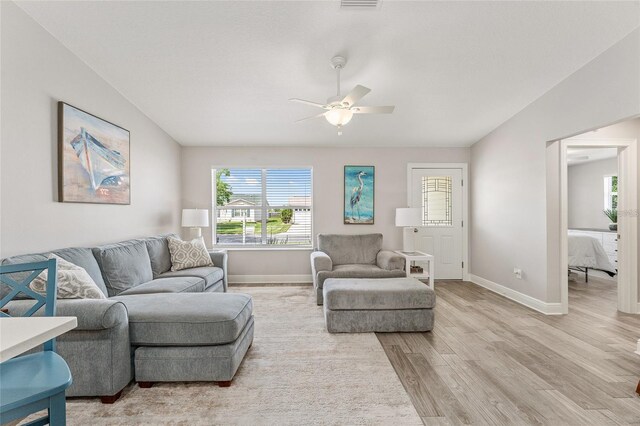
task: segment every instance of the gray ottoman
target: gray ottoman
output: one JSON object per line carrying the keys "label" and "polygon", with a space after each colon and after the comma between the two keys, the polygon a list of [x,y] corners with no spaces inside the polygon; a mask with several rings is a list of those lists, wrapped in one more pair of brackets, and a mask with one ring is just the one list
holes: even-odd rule
{"label": "gray ottoman", "polygon": [[154,382],[195,381],[216,381],[221,386],[228,386],[233,378],[253,340],[254,328],[251,296],[237,293],[161,293],[115,297],[126,305],[128,311],[131,346],[135,346],[135,379],[141,387],[149,387]]}
{"label": "gray ottoman", "polygon": [[323,286],[324,312],[327,329],[330,333],[343,332],[420,332],[432,330],[434,321],[435,292],[425,284],[413,278],[389,278],[387,279],[327,279]]}

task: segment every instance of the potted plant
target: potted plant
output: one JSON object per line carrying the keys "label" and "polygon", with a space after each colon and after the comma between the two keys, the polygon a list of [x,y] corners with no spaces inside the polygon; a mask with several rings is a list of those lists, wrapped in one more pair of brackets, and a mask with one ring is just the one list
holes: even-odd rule
{"label": "potted plant", "polygon": [[611,222],[608,228],[612,231],[617,231],[617,209],[607,209],[603,211],[606,217],[607,216]]}

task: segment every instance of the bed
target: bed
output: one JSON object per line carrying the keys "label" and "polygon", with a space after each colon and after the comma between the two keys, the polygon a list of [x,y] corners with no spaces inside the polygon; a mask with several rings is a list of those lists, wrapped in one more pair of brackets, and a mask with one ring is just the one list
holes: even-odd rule
{"label": "bed", "polygon": [[588,275],[589,269],[598,270],[603,271],[613,278],[617,273],[615,266],[611,262],[601,243],[595,238],[586,235],[568,232],[568,265],[570,270],[577,270],[585,273],[585,279],[588,283]]}

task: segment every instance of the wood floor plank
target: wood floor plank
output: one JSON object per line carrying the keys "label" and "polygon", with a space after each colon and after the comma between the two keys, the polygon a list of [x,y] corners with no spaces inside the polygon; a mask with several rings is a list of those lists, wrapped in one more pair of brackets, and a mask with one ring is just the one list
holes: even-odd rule
{"label": "wood floor plank", "polygon": [[402,383],[410,397],[420,417],[443,417],[444,413],[440,408],[436,400],[436,396],[426,388],[406,356],[398,346],[384,347],[385,351],[391,362]]}
{"label": "wood floor plank", "polygon": [[640,334],[640,315],[619,314],[616,309],[617,298],[615,284],[592,277],[587,285],[578,278],[570,283],[570,312],[564,316],[546,316],[471,283],[459,281],[436,281],[435,327],[430,333],[388,333],[378,335],[380,341],[425,424],[530,424],[615,425],[640,424],[640,399],[634,390],[640,376],[640,356],[633,353]]}

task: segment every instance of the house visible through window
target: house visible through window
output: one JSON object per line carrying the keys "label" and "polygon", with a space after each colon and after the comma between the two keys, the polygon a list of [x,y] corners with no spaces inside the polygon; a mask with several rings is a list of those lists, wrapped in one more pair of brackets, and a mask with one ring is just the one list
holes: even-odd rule
{"label": "house visible through window", "polygon": [[216,245],[231,246],[286,246],[309,247],[312,243],[312,168],[230,168],[217,168],[212,170],[213,190],[213,206],[215,222],[212,228],[213,236]]}
{"label": "house visible through window", "polygon": [[605,196],[604,201],[604,210],[617,210],[618,198],[618,176],[604,176],[604,192]]}

